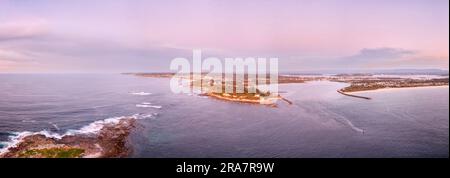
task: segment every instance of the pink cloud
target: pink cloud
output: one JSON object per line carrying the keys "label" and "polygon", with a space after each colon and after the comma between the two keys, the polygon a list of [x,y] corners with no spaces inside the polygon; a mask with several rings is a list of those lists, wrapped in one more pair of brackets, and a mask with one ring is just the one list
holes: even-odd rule
{"label": "pink cloud", "polygon": [[49,30],[47,21],[43,19],[18,19],[20,20],[9,21],[0,24],[0,41],[5,40],[9,40],[27,38],[34,37],[46,34]]}

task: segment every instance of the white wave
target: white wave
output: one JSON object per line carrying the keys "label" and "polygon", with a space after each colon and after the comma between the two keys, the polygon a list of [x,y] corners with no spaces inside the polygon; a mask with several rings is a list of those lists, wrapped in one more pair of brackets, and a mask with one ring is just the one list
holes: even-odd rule
{"label": "white wave", "polygon": [[131,116],[126,116],[114,117],[102,120],[96,121],[88,125],[76,130],[69,130],[63,135],[69,135],[86,134],[97,133],[102,129],[104,125],[111,124],[115,124],[119,123],[121,119],[127,118],[140,119],[144,119],[149,117],[150,115],[135,114]]}
{"label": "white wave", "polygon": [[160,109],[163,107],[161,106],[154,105],[142,104],[136,104],[136,107],[147,108],[153,108]]}
{"label": "white wave", "polygon": [[197,97],[205,99],[206,98],[208,98],[208,96],[198,95],[197,96]]}
{"label": "white wave", "polygon": [[198,92],[188,92],[190,93],[185,93],[185,95],[189,96],[193,96],[201,98],[209,98],[203,94],[205,94],[206,93]]}
{"label": "white wave", "polygon": [[2,142],[3,147],[0,150],[0,155],[4,154],[8,149],[16,146],[24,137],[32,134],[32,132],[28,132],[27,131],[23,132],[15,132],[14,131],[13,136],[9,136],[9,141],[7,142]]}
{"label": "white wave", "polygon": [[56,130],[60,130],[60,129],[57,124],[55,124],[51,122],[48,123],[53,126]]}
{"label": "white wave", "polygon": [[48,132],[47,130],[42,130],[44,131],[34,132],[25,131],[23,132],[13,132],[11,137],[10,135],[9,137],[9,141],[5,142],[3,142],[1,143],[5,145],[4,146],[1,150],[0,148],[0,155],[1,155],[8,151],[8,149],[16,146],[22,141],[22,139],[28,136],[33,135],[39,134],[43,135],[47,137],[54,138],[62,138],[62,135],[55,133]]}
{"label": "white wave", "polygon": [[150,95],[153,93],[141,92],[133,92],[129,94],[135,95],[144,96]]}
{"label": "white wave", "polygon": [[60,139],[65,136],[69,135],[86,134],[95,134],[99,132],[105,125],[110,124],[115,124],[119,123],[121,119],[127,118],[131,118],[139,120],[140,119],[154,118],[158,113],[154,113],[152,114],[135,114],[131,116],[124,116],[108,118],[106,119],[93,122],[79,129],[69,129],[66,133],[62,134],[55,133],[45,130],[37,132],[31,132],[27,131],[19,132],[13,132],[11,136],[9,136],[9,141],[5,142],[2,142],[3,148],[0,149],[0,156],[9,150],[7,149],[17,146],[22,140],[24,138],[31,135],[35,135],[40,134],[50,138]]}
{"label": "white wave", "polygon": [[154,114],[150,114],[142,115],[143,120],[144,119],[155,118],[158,114],[159,113],[152,113]]}
{"label": "white wave", "polygon": [[351,128],[356,131],[362,133],[364,133],[364,130],[357,127],[353,125],[354,124],[347,119],[343,120],[346,121],[346,122],[350,127]]}

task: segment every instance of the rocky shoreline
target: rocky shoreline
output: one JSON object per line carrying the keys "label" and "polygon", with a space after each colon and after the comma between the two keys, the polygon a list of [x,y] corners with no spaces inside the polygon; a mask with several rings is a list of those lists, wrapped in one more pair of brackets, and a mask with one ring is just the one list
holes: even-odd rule
{"label": "rocky shoreline", "polygon": [[337,91],[337,92],[343,95],[352,97],[364,99],[368,100],[372,99],[369,97],[362,96],[351,94],[349,94],[343,91],[342,90],[342,89],[338,90]]}
{"label": "rocky shoreline", "polygon": [[136,122],[135,118],[130,117],[126,118],[122,118],[116,122],[109,123],[105,123],[101,129],[97,132],[71,135],[65,135],[60,138],[51,137],[40,133],[28,135],[21,138],[19,142],[13,146],[8,148],[6,152],[1,154],[0,158],[94,158],[127,157],[131,152],[131,147],[127,144],[127,139],[130,133],[135,126]]}

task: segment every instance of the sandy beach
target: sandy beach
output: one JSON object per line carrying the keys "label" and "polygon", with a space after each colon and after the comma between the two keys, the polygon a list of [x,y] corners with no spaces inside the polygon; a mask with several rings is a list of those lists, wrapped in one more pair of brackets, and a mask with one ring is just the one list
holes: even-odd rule
{"label": "sandy beach", "polygon": [[426,89],[443,88],[449,88],[448,84],[443,86],[427,86],[413,87],[409,87],[391,88],[383,88],[372,90],[359,91],[351,92],[347,92],[345,93],[357,94],[361,94],[377,92],[385,92],[400,91],[415,90],[422,89]]}

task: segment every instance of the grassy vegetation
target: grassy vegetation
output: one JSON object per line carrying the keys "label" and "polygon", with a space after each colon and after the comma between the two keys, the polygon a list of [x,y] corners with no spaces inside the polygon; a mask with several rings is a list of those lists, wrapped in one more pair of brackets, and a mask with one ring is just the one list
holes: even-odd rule
{"label": "grassy vegetation", "polygon": [[433,86],[437,86],[448,85],[448,78],[444,78],[446,79],[433,79],[429,80],[415,79],[404,79],[398,80],[400,79],[384,80],[368,80],[352,82],[351,86],[342,89],[343,92],[352,92],[359,91],[374,90],[384,88],[393,88],[412,87]]}
{"label": "grassy vegetation", "polygon": [[224,97],[233,97],[241,99],[258,100],[262,97],[270,96],[270,92],[262,92],[258,89],[255,89],[256,92],[254,93],[250,92],[249,93],[247,88],[244,88],[244,92],[242,93],[238,93],[235,91],[234,91],[231,93],[225,93],[225,89],[223,89],[221,93],[215,93],[214,91],[214,94],[216,94],[220,95]]}
{"label": "grassy vegetation", "polygon": [[49,148],[47,149],[36,149],[26,150],[20,153],[18,157],[29,158],[35,157],[44,158],[77,158],[81,157],[84,152],[84,150],[79,148]]}

